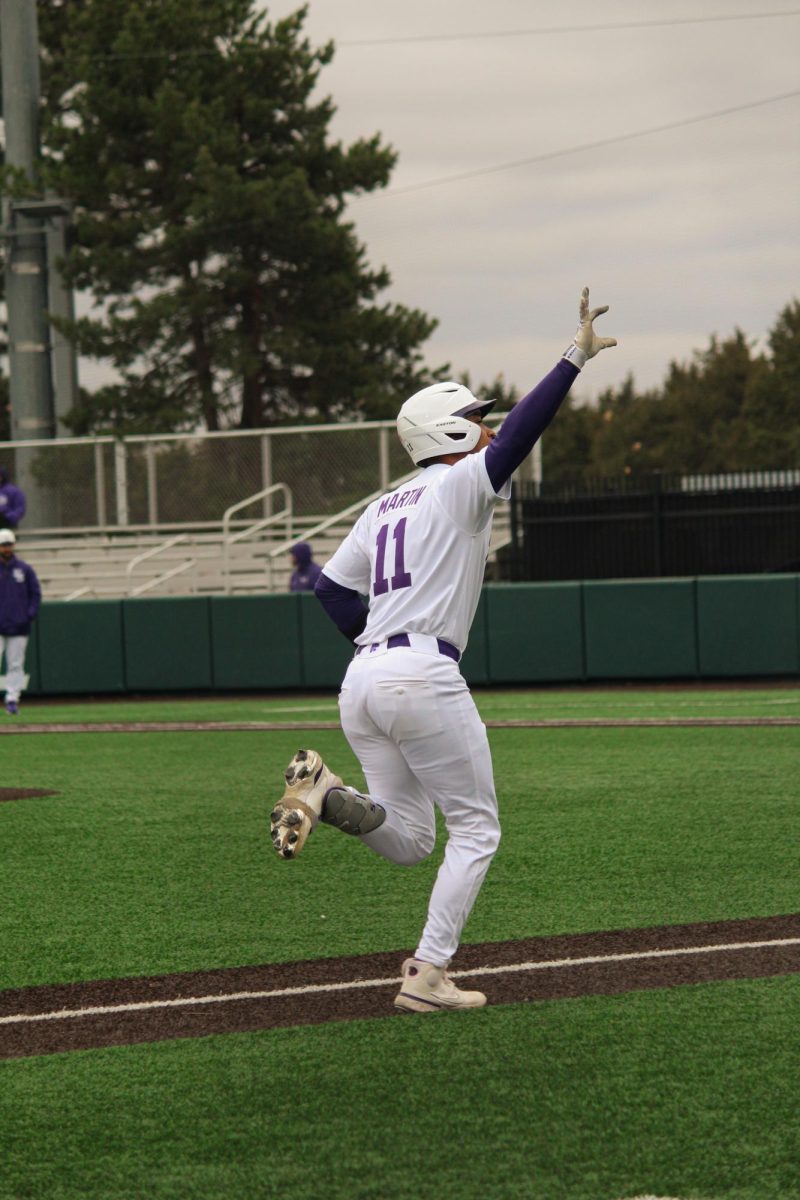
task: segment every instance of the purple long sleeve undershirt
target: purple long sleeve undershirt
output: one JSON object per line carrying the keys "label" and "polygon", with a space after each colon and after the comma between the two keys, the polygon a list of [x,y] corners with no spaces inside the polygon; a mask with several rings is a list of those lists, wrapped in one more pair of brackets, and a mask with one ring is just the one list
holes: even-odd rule
{"label": "purple long sleeve undershirt", "polygon": [[505,419],[500,430],[485,452],[486,470],[493,488],[497,493],[529,454],[535,443],[552,420],[579,372],[573,364],[561,358],[549,374],[543,378],[535,388],[519,401]]}
{"label": "purple long sleeve undershirt", "polygon": [[[561,359],[547,376],[517,404],[505,419],[497,436],[488,446],[485,453],[486,470],[493,488],[496,494],[529,454],[535,443],[554,417],[579,372],[573,364]],[[368,610],[357,591],[340,586],[322,572],[315,587],[315,593],[329,617],[343,634],[352,642],[362,632],[366,624]]]}
{"label": "purple long sleeve undershirt", "polygon": [[327,577],[323,572],[318,579],[314,590],[317,598],[334,624],[352,642],[363,630],[367,622],[368,610],[357,591],[344,587]]}

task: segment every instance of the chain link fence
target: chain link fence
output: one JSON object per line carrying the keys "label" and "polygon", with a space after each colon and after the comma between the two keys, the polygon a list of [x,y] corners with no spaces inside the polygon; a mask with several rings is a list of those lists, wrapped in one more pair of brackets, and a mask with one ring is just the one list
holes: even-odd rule
{"label": "chain link fence", "polygon": [[[394,421],[206,434],[84,438],[0,443],[0,463],[29,499],[29,518],[25,520],[26,534],[42,530],[97,530],[129,527],[162,528],[221,523],[228,507],[279,482],[290,488],[295,516],[303,518],[331,515],[407,473],[411,465],[396,436]],[[269,515],[270,496],[262,501],[264,516]]]}

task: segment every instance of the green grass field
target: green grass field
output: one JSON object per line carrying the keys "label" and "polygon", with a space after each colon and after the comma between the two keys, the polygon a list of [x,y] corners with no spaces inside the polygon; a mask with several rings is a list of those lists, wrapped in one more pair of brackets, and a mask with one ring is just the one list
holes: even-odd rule
{"label": "green grass field", "polygon": [[[746,688],[698,688],[684,691],[668,686],[648,690],[635,686],[606,689],[600,687],[499,691],[493,689],[475,690],[475,698],[484,719],[598,718],[653,717],[664,715],[675,717],[800,716],[800,687]],[[251,721],[302,722],[338,720],[337,698],[331,694],[286,694],[281,696],[261,697],[217,696],[155,700],[125,699],[88,703],[33,700],[25,703],[15,723],[57,723],[163,721],[197,721],[232,722]]]}
{"label": "green grass field", "polygon": [[[497,1008],[426,1020],[379,1015],[367,1021],[60,1054],[0,1063],[0,1199],[225,1200],[232,1198],[403,1200],[431,1195],[483,1200],[612,1200],[648,1194],[694,1200],[789,1200],[800,1195],[796,1083],[800,1075],[800,976]],[[269,847],[265,821],[286,762],[300,745],[312,744],[351,782],[362,780],[341,732],[287,730],[277,732],[53,734],[0,738],[3,786],[53,788],[59,795],[0,804],[3,892],[0,920],[0,988],[409,948],[419,932],[438,856],[410,871],[392,867],[331,829],[319,829],[298,863],[279,863]],[[466,942],[798,912],[797,848],[800,831],[800,727],[499,729],[490,732],[505,835],[467,929]],[[477,693],[484,718],[800,715],[800,689],[564,691]],[[334,698],[290,697],[24,706],[28,722],[333,720]]]}

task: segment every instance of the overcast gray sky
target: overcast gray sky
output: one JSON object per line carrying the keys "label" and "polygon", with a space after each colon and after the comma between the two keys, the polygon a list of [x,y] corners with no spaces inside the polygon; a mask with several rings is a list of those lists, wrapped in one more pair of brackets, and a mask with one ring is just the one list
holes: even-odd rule
{"label": "overcast gray sky", "polygon": [[[800,102],[800,7],[761,0],[670,0],[656,5],[634,0],[491,0],[311,0],[305,30],[315,46],[332,37],[338,46],[333,64],[322,73],[319,90],[333,97],[338,110],[330,132],[345,143],[379,131],[400,155],[389,189],[351,202],[349,212],[373,266],[387,265],[394,281],[385,298],[427,311],[441,322],[425,349],[431,368],[447,361],[481,383],[500,373],[524,390],[548,370],[573,333],[580,287],[590,285],[592,303],[612,306],[597,327],[620,343],[587,366],[575,392],[587,400],[632,372],[640,388],[662,383],[670,360],[687,361],[715,332],[724,337],[738,327],[754,339],[762,339],[783,307],[800,293]],[[263,5],[272,20],[296,10],[300,4],[277,0]],[[673,129],[631,136],[681,122]]]}

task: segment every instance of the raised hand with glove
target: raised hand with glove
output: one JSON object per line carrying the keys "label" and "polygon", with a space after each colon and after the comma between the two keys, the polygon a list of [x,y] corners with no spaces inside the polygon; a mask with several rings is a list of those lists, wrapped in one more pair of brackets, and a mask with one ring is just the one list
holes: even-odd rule
{"label": "raised hand with glove", "polygon": [[574,339],[556,366],[534,389],[518,402],[503,424],[497,436],[486,449],[486,466],[492,485],[497,493],[527,456],[560,407],[578,373],[589,359],[603,349],[616,346],[616,339],[598,337],[593,331],[593,320],[608,311],[608,305],[589,309],[589,290],[586,286],[581,293],[579,304],[579,322]]}
{"label": "raised hand with glove", "polygon": [[581,293],[579,304],[579,323],[573,341],[562,357],[581,370],[587,360],[595,356],[600,350],[616,346],[617,342],[615,338],[601,338],[594,333],[593,326],[594,320],[608,311],[608,304],[589,310],[589,287],[584,287]]}

